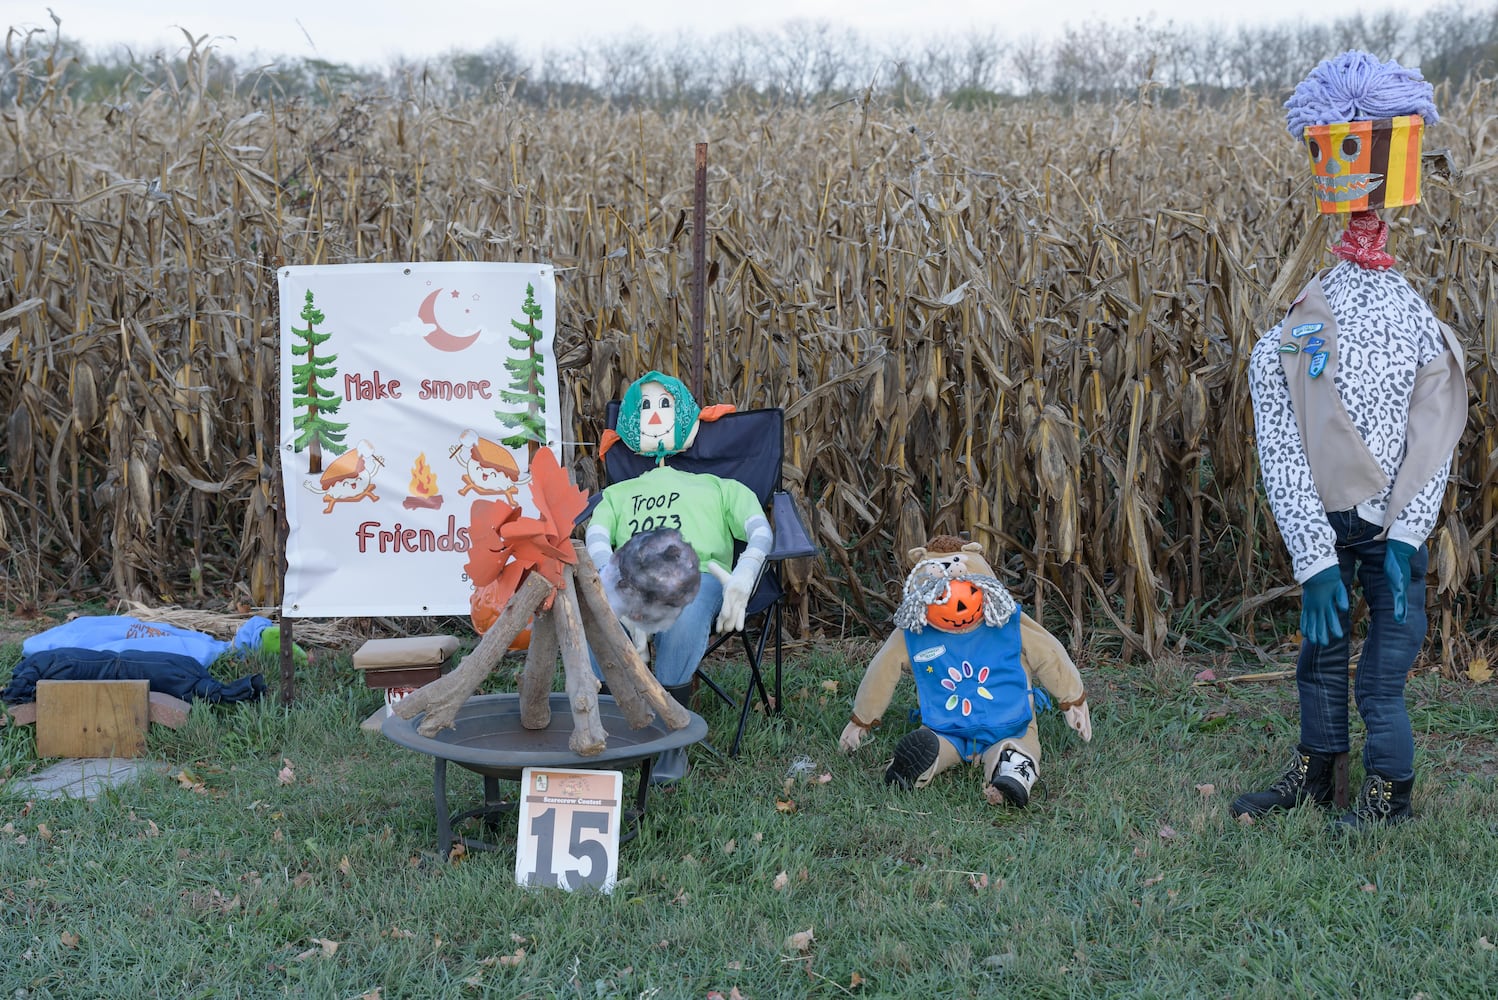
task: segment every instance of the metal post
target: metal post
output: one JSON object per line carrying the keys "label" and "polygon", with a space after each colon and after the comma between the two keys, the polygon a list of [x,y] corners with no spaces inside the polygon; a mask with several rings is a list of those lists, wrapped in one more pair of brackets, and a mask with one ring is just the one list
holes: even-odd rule
{"label": "metal post", "polygon": [[706,182],[707,142],[698,142],[695,148],[695,172],[692,241],[691,330],[692,338],[691,373],[693,394],[699,400],[703,399],[704,356],[704,311],[706,268],[705,254],[706,216]]}

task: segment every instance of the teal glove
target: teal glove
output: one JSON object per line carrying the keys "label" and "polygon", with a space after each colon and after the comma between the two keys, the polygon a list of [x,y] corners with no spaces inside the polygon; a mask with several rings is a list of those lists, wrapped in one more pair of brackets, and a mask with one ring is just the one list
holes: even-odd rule
{"label": "teal glove", "polygon": [[1328,645],[1332,638],[1342,638],[1343,632],[1339,614],[1349,610],[1349,598],[1338,567],[1333,566],[1322,570],[1303,584],[1301,623],[1301,631],[1306,640],[1315,645]]}
{"label": "teal glove", "polygon": [[1386,551],[1383,568],[1393,597],[1394,609],[1394,620],[1398,623],[1403,623],[1407,616],[1407,588],[1411,579],[1410,564],[1415,548],[1404,542],[1390,539],[1386,544]]}

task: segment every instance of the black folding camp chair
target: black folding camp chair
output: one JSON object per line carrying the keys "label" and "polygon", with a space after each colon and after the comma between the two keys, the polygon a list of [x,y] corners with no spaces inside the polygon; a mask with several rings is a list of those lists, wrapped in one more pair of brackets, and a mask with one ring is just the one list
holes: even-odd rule
{"label": "black folding camp chair", "polygon": [[[729,413],[715,420],[702,422],[692,447],[665,460],[667,464],[682,471],[735,479],[749,487],[766,509],[775,537],[758,584],[748,603],[742,637],[750,675],[742,699],[736,699],[699,666],[695,675],[729,706],[739,707],[738,725],[729,753],[736,757],[757,692],[769,715],[782,705],[782,655],[783,595],[781,564],[784,559],[814,556],[817,552],[790,495],[781,489],[784,413],[778,407]],[[614,445],[604,455],[606,483],[620,482],[642,474],[655,466],[657,460],[636,454],[620,443]],[[765,650],[773,639],[773,697],[769,695],[763,671]],[[732,637],[732,632],[711,636],[707,654],[714,652]],[[615,428],[620,403],[609,402],[606,416],[608,428]]]}

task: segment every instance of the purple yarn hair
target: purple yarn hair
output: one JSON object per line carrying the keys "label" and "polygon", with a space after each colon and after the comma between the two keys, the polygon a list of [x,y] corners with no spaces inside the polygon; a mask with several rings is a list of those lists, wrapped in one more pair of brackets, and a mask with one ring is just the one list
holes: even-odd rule
{"label": "purple yarn hair", "polygon": [[1288,131],[1299,142],[1307,126],[1419,114],[1428,126],[1439,120],[1433,101],[1433,89],[1417,69],[1406,69],[1393,60],[1383,63],[1367,52],[1351,50],[1321,63],[1300,83],[1286,103]]}

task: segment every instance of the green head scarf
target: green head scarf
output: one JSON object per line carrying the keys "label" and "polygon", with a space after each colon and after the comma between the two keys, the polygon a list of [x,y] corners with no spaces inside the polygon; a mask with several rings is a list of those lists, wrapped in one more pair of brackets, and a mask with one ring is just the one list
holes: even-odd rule
{"label": "green head scarf", "polygon": [[669,452],[662,448],[651,454],[662,457],[685,450],[690,433],[700,414],[700,408],[682,380],[651,370],[631,384],[623,396],[615,429],[622,441],[634,452],[641,453],[641,388],[645,383],[656,382],[662,385],[674,401],[675,429],[675,448]]}

